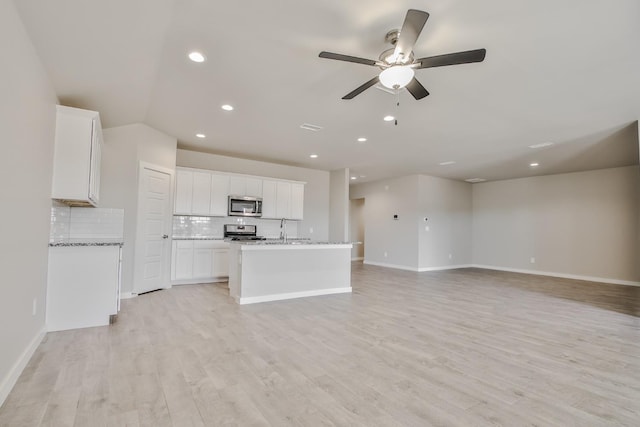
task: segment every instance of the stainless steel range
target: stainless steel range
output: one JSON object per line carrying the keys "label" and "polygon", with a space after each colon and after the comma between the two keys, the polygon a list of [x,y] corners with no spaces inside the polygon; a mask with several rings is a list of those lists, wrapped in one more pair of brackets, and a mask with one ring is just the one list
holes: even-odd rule
{"label": "stainless steel range", "polygon": [[265,240],[265,238],[261,236],[257,236],[257,226],[255,225],[224,224],[224,237],[229,238],[233,241],[246,241]]}

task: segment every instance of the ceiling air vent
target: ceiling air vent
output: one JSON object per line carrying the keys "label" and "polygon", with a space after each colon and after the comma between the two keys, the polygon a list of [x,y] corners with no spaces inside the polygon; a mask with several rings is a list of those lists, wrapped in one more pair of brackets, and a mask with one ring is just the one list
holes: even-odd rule
{"label": "ceiling air vent", "polygon": [[299,128],[315,132],[317,132],[323,129],[323,128],[319,126],[306,123],[303,124],[299,126],[301,127]]}
{"label": "ceiling air vent", "polygon": [[486,179],[480,178],[469,178],[471,179],[467,179],[464,181],[471,183],[477,183],[486,181]]}

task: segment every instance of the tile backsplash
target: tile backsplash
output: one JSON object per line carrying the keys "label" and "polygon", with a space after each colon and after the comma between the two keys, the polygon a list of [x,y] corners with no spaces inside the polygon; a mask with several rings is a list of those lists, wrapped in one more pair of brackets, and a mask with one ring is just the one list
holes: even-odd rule
{"label": "tile backsplash", "polygon": [[50,242],[66,239],[74,239],[95,238],[102,239],[123,238],[124,213],[124,209],[94,208],[88,208],[61,206],[53,206],[51,210]]}
{"label": "tile backsplash", "polygon": [[[240,224],[257,225],[257,235],[269,238],[278,238],[280,234],[280,220],[275,220],[239,217],[214,217],[192,216],[179,216],[177,215],[173,217],[173,237],[223,237],[223,232],[224,224]],[[293,238],[297,238],[297,221],[287,221],[286,228],[288,237]]]}

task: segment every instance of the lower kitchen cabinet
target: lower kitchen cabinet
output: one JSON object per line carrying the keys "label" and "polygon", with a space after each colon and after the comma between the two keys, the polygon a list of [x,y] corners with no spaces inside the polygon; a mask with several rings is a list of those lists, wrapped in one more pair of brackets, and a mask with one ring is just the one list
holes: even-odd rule
{"label": "lower kitchen cabinet", "polygon": [[48,271],[46,311],[46,325],[48,331],[55,331],[107,325],[110,323],[110,316],[118,314],[120,293],[121,248],[117,245],[109,246],[72,246],[50,247]]}
{"label": "lower kitchen cabinet", "polygon": [[204,283],[227,280],[229,268],[228,265],[228,259],[229,243],[218,240],[174,240],[172,248],[171,280],[173,285],[184,284]]}

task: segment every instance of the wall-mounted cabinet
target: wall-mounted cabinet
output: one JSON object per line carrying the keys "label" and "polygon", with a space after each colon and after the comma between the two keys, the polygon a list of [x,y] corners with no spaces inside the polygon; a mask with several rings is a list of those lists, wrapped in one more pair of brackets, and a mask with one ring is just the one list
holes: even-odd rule
{"label": "wall-mounted cabinet", "polygon": [[263,209],[262,218],[269,219],[283,219],[302,220],[304,211],[304,183],[300,182],[216,172],[204,170],[178,167],[176,173],[175,215],[227,216],[228,195],[259,197],[263,199]]}
{"label": "wall-mounted cabinet", "polygon": [[98,112],[62,106],[57,106],[52,187],[52,198],[73,206],[98,206],[100,189],[100,172],[102,145],[102,132],[100,118]]}
{"label": "wall-mounted cabinet", "polygon": [[228,276],[228,259],[229,243],[223,241],[209,240],[177,240],[173,242],[171,273],[171,279],[173,284],[206,283],[216,281],[224,281]]}
{"label": "wall-mounted cabinet", "polygon": [[178,168],[176,172],[176,181],[174,213],[181,215],[227,216],[227,199],[229,192],[229,175],[214,174],[208,171],[202,171],[182,169]]}

